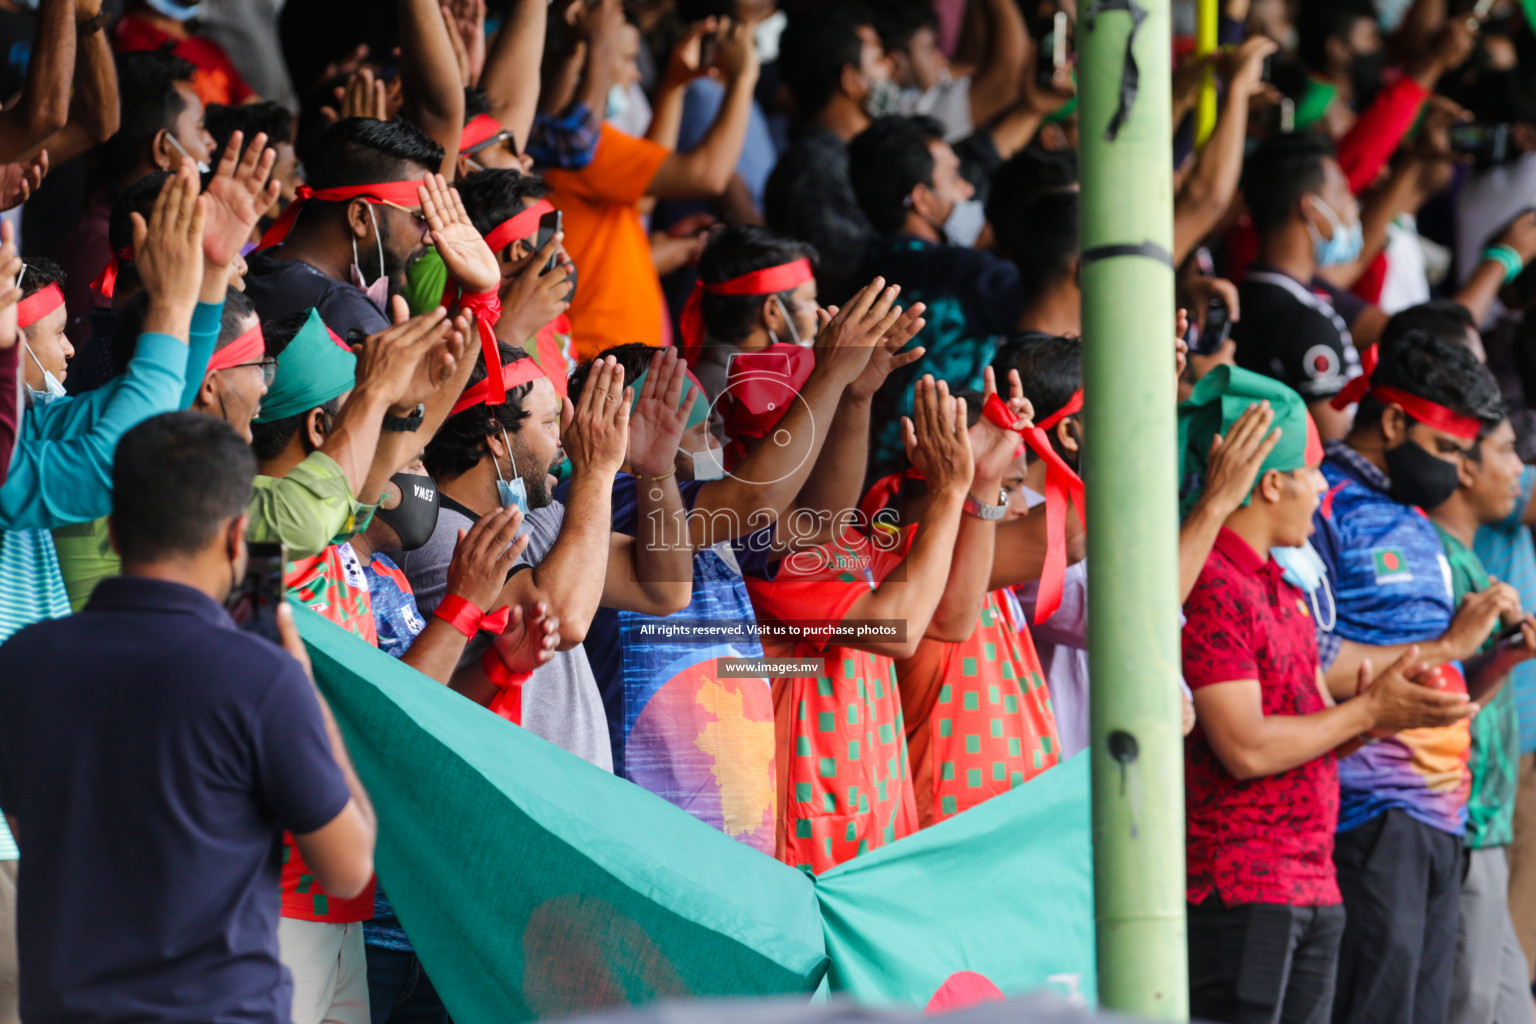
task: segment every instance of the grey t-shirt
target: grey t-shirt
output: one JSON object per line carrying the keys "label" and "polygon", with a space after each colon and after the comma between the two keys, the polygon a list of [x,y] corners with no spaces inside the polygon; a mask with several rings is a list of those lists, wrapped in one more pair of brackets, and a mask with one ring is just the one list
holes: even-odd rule
{"label": "grey t-shirt", "polygon": [[[567,651],[556,653],[551,661],[535,670],[523,688],[522,725],[531,732],[605,770],[612,771],[612,754],[601,696],[582,644]],[[435,530],[425,546],[408,553],[388,553],[407,575],[422,615],[430,615],[445,597],[447,573],[460,529],[468,530],[475,522],[471,512],[444,496]],[[538,564],[553,546],[563,524],[564,505],[556,502],[530,513],[523,526],[531,541],[512,571],[517,572]],[[481,633],[469,642],[461,664],[479,659],[491,640]]]}

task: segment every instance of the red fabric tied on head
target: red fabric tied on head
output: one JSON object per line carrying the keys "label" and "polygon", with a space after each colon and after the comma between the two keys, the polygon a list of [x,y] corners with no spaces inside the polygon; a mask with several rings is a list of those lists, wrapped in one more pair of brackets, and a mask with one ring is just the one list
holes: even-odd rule
{"label": "red fabric tied on head", "polygon": [[91,283],[90,287],[103,297],[109,299],[114,296],[116,281],[119,275],[122,263],[133,261],[135,257],[132,248],[128,248],[114,251],[111,257],[100,273]]}
{"label": "red fabric tied on head", "polygon": [[[1075,507],[1080,524],[1085,528],[1085,492],[1082,480],[1053,449],[1045,425],[1018,430],[1027,447],[1047,464],[1045,499],[1047,522],[1047,553],[1039,585],[1035,624],[1047,621],[1059,608],[1063,591],[1066,566],[1066,516],[1069,503]],[[1012,430],[1017,416],[996,393],[989,395],[983,408],[984,418],[1005,430]],[[1075,403],[1075,411],[1081,409],[1081,391],[1070,402],[1045,422],[1052,425],[1058,422]]]}
{"label": "red fabric tied on head", "polygon": [[487,114],[480,114],[470,120],[461,131],[460,154],[469,155],[500,134],[506,131],[505,127],[495,118]]}
{"label": "red fabric tied on head", "polygon": [[260,361],[265,356],[265,344],[261,325],[258,324],[215,352],[210,358],[207,365],[209,371],[222,370]]}
{"label": "red fabric tied on head", "polygon": [[63,305],[65,300],[62,292],[57,284],[50,284],[19,302],[17,308],[18,326],[24,329],[31,326]]}
{"label": "red fabric tied on head", "polygon": [[542,217],[556,209],[548,200],[541,199],[499,225],[485,236],[485,241],[492,252],[498,255],[511,244],[516,241],[530,239],[535,235]]}
{"label": "red fabric tied on head", "polygon": [[781,342],[759,351],[738,354],[732,358],[726,387],[719,399],[726,434],[733,439],[764,437],[778,425],[810,376],[816,362],[813,349]]}
{"label": "red fabric tied on head", "polygon": [[498,401],[490,401],[491,383],[489,377],[466,389],[450,411],[450,417],[476,405],[483,404],[499,405],[504,402],[506,393],[514,388],[534,381],[545,374],[534,359],[524,357],[500,366],[499,392],[503,397]]}
{"label": "red fabric tied on head", "polygon": [[873,522],[877,514],[889,506],[891,502],[899,493],[905,480],[924,480],[922,474],[914,468],[910,467],[900,473],[890,474],[875,481],[859,504],[859,510],[866,521]]}
{"label": "red fabric tied on head", "polygon": [[1080,387],[1069,399],[1065,404],[1049,416],[1035,424],[1036,428],[1045,431],[1051,430],[1066,418],[1082,411],[1083,407],[1083,391]]}
{"label": "red fabric tied on head", "polygon": [[705,294],[724,296],[749,296],[770,295],[791,290],[813,279],[814,274],[810,261],[804,257],[786,264],[762,269],[726,281],[713,284],[697,282],[685,305],[680,322],[680,330],[683,341],[683,357],[691,363],[696,363],[705,341],[705,330],[702,313],[702,299]]}
{"label": "red fabric tied on head", "polygon": [[1325,453],[1315,421],[1309,412],[1306,416],[1308,434],[1304,456],[1307,466],[1314,467],[1319,466],[1325,457]]}
{"label": "red fabric tied on head", "polygon": [[291,229],[306,202],[312,200],[339,202],[361,198],[373,204],[393,204],[408,208],[419,206],[422,181],[396,181],[354,186],[346,186],[315,190],[306,185],[299,186],[296,191],[296,198],[263,235],[255,251],[260,251],[281,243]]}
{"label": "red fabric tied on head", "polygon": [[1337,410],[1343,410],[1351,405],[1358,404],[1370,390],[1370,380],[1378,361],[1378,349],[1376,345],[1371,345],[1361,355],[1362,373],[1349,381],[1340,392],[1330,400],[1331,407]]}
{"label": "red fabric tied on head", "polygon": [[1471,441],[1476,441],[1482,431],[1482,423],[1475,418],[1460,415],[1445,407],[1421,397],[1390,387],[1372,387],[1369,393],[1384,404],[1398,405],[1409,416],[1432,429]]}

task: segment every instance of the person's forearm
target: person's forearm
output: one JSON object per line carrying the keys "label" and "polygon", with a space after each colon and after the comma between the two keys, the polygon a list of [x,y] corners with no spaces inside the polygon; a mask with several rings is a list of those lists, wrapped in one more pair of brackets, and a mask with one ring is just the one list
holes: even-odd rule
{"label": "person's forearm", "polygon": [[1212,134],[1201,151],[1195,169],[1175,200],[1175,238],[1174,259],[1176,266],[1220,222],[1234,198],[1242,168],[1250,98],[1244,88],[1231,89]]}
{"label": "person's forearm", "polygon": [[1396,56],[1405,57],[1424,52],[1428,49],[1434,35],[1445,22],[1447,14],[1446,0],[1414,0],[1396,31],[1389,40],[1389,48]]}
{"label": "person's forearm", "polygon": [[467,638],[448,622],[433,615],[427,617],[427,625],[399,660],[443,685],[451,685],[457,664],[467,644]]}
{"label": "person's forearm", "polygon": [[381,479],[370,474],[380,442],[382,419],[389,407],[389,400],[365,383],[358,386],[340,409],[328,435],[319,450],[335,461],[342,471],[352,494],[362,501],[372,503],[379,495],[367,489],[370,483],[376,483],[379,494],[390,474],[385,474]]}
{"label": "person's forearm", "polygon": [[857,507],[862,497],[862,489],[867,467],[872,399],[853,396],[845,391],[840,402],[813,472],[806,479],[794,502],[799,508],[837,516]]}
{"label": "person's forearm", "polygon": [[76,56],[76,25],[74,0],[43,0],[36,36],[31,47],[23,92],[19,104],[0,115],[0,163],[14,162],[66,125],[69,117],[70,87]]}
{"label": "person's forearm", "polygon": [[578,466],[574,469],[562,527],[554,544],[544,559],[532,569],[533,582],[547,602],[550,614],[560,621],[561,649],[568,649],[584,639],[604,593],[611,531],[612,474]]}
{"label": "person's forearm", "polygon": [[187,360],[182,397],[178,408],[183,409],[191,408],[202,386],[209,360],[216,348],[221,328],[224,295],[222,291],[214,300],[201,300],[194,310],[189,327]]}
{"label": "person's forearm", "polygon": [[668,80],[662,82],[653,106],[652,119],[645,134],[647,139],[670,150],[677,149],[683,114],[685,97],[688,83]]}
{"label": "person's forearm", "polygon": [[[963,641],[975,631],[988,590],[994,559],[998,523],[962,513],[957,530],[957,540],[945,585],[925,635],[930,638],[951,642]],[[1001,480],[976,478],[972,484],[969,495],[986,504],[995,504],[1001,491]]]}
{"label": "person's forearm", "polygon": [[931,493],[927,514],[899,571],[900,579],[883,581],[868,595],[855,604],[843,620],[878,621],[900,620],[905,623],[906,636],[902,642],[852,642],[844,645],[896,658],[911,657],[928,627],[947,579],[957,537],[965,488],[957,487]]}
{"label": "person's forearm", "polygon": [[1023,104],[1018,104],[1007,111],[992,124],[989,129],[995,147],[1000,157],[1005,160],[1013,156],[1029,144],[1044,122],[1044,116]]}
{"label": "person's forearm", "polygon": [[585,47],[585,60],[574,64],[580,71],[579,85],[573,78],[572,85],[576,100],[592,111],[601,112],[605,110],[609,92],[617,80],[610,63],[601,59],[589,42]]}
{"label": "person's forearm", "polygon": [[[788,442],[782,446],[767,439],[758,443],[734,472],[722,480],[706,484],[697,496],[694,507],[696,514],[689,517],[693,545],[698,550],[749,532],[779,517],[806,485],[829,433],[820,424],[830,424],[835,418],[839,399],[844,393],[846,382],[828,373],[814,371],[775,433],[786,434]],[[715,517],[709,513],[719,510],[731,510],[732,536],[724,536],[715,530]]]}
{"label": "person's forearm", "polygon": [[970,89],[970,105],[973,124],[982,124],[1018,97],[1020,78],[1024,71],[1028,52],[1027,29],[1017,0],[985,0],[984,7],[988,25],[987,56],[973,74]]}
{"label": "person's forearm", "polygon": [[[987,589],[995,590],[1024,584],[1041,579],[1048,550],[1048,522],[1045,506],[1041,503],[1023,518],[1002,523],[997,528],[992,574]],[[1067,560],[1069,564],[1081,560],[1081,553],[1073,550],[1073,530],[1076,520],[1069,510],[1067,518]],[[1077,546],[1081,547],[1082,538],[1077,536]]]}
{"label": "person's forearm", "polygon": [[[543,62],[538,112],[553,116],[560,114],[576,101],[585,99],[590,92],[583,78],[586,48],[579,44]],[[582,89],[578,95],[578,85]]]}
{"label": "person's forearm", "polygon": [[513,0],[505,16],[487,58],[480,82],[487,96],[493,116],[512,134],[519,150],[526,149],[540,97],[540,71],[546,28],[548,3],[544,0]]}
{"label": "person's forearm", "polygon": [[1496,696],[1514,667],[1523,660],[1523,649],[1498,648],[1463,661],[1463,666],[1469,697],[1474,702],[1485,704]]}
{"label": "person's forearm", "polygon": [[370,799],[357,774],[329,704],[317,686],[314,692],[319,705],[332,755],[343,776],[352,799],[355,803],[364,824],[372,836],[377,834],[377,821]]}
{"label": "person's forearm", "polygon": [[[191,321],[194,308],[194,302],[170,301],[158,299],[151,293],[141,332],[146,333],[156,333],[168,335],[186,343],[189,337]],[[222,291],[219,298],[222,303]]]}
{"label": "person's forearm", "polygon": [[[1240,781],[1273,776],[1313,761],[1373,728],[1376,724],[1365,700],[1349,700],[1322,711],[1306,715],[1265,715],[1247,735],[1231,738],[1230,744],[1212,740],[1213,748],[1226,769]],[[1213,732],[1208,716],[1201,714],[1208,735]]]}
{"label": "person's forearm", "polygon": [[405,101],[405,117],[441,145],[445,152],[440,172],[449,177],[454,175],[464,117],[464,86],[446,24],[436,0],[399,0],[400,73]]}
{"label": "person's forearm", "polygon": [[1455,297],[1455,301],[1467,308],[1476,323],[1480,325],[1486,322],[1493,303],[1505,281],[1505,266],[1496,260],[1482,259]]}
{"label": "person's forearm", "polygon": [[1202,571],[1224,522],[1225,515],[1202,500],[1193,509],[1180,528],[1179,541],[1179,600],[1181,605],[1188,599]]}
{"label": "person's forearm", "polygon": [[756,74],[739,74],[729,83],[717,117],[698,146],[684,154],[673,154],[667,162],[679,161],[678,173],[658,173],[651,183],[648,194],[659,199],[676,198],[693,198],[718,194],[724,191],[741,155],[749,120]]}
{"label": "person's forearm", "polygon": [[199,297],[199,302],[211,304],[222,304],[227,294],[231,272],[231,264],[215,265],[205,259],[203,277]]}
{"label": "person's forearm", "polygon": [[659,481],[641,477],[636,479],[637,519],[635,542],[632,547],[632,563],[622,567],[610,565],[608,572],[610,583],[615,572],[633,573],[632,584],[651,607],[668,609],[664,614],[669,614],[686,606],[692,597],[693,549],[685,540],[686,514],[675,475]]}
{"label": "person's forearm", "polygon": [[1381,647],[1365,645],[1348,640],[1342,641],[1338,655],[1332,664],[1325,669],[1325,679],[1329,689],[1336,700],[1342,702],[1355,696],[1358,690],[1359,671],[1363,661],[1370,659],[1374,670],[1380,671],[1393,663],[1413,646],[1418,648],[1418,661],[1432,669],[1452,660],[1441,639],[1414,644],[1404,644]]}
{"label": "person's forearm", "polygon": [[52,166],[61,165],[104,142],[116,133],[120,124],[120,107],[114,59],[104,30],[99,30],[78,38],[76,65],[74,75],[74,94],[70,104],[68,124],[48,137],[38,148],[47,150]]}

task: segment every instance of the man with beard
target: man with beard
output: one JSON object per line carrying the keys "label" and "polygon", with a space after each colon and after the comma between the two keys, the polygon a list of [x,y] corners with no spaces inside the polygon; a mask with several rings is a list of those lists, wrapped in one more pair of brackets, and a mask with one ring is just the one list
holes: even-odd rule
{"label": "man with beard", "polygon": [[[444,603],[450,564],[458,533],[501,508],[523,507],[531,540],[495,603],[558,619],[561,651],[525,681],[513,678],[518,644],[479,636],[470,642],[461,665],[480,660],[488,685],[470,696],[560,747],[608,771],[613,764],[603,703],[582,643],[600,604],[663,617],[686,607],[691,595],[691,550],[662,542],[684,511],[672,465],[684,425],[681,417],[636,415],[631,425],[622,367],[612,357],[602,360],[574,408],[562,400],[535,361],[504,341],[499,346],[505,399],[491,396],[484,364],[478,364],[444,425],[426,447],[425,465],[438,484],[441,505],[435,530],[419,550],[389,555],[405,571],[422,614],[431,615]],[[632,427],[636,436],[629,455],[652,485],[641,490],[638,537],[615,533],[611,524],[611,493],[615,475],[624,461]],[[552,499],[553,471],[569,453],[572,471],[568,504]]]}
{"label": "man with beard", "polygon": [[353,329],[372,335],[391,326],[384,309],[392,284],[403,284],[404,267],[425,251],[429,238],[436,246],[452,278],[465,297],[493,290],[497,284],[493,266],[472,258],[485,250],[467,219],[447,218],[441,232],[428,225],[422,190],[451,211],[457,198],[432,172],[442,163],[443,149],[408,122],[348,117],[328,129],[318,144],[316,158],[306,168],[308,185],[300,189],[299,197],[263,237],[261,246],[251,258],[245,286],[264,323],[313,307],[340,337],[349,338]]}

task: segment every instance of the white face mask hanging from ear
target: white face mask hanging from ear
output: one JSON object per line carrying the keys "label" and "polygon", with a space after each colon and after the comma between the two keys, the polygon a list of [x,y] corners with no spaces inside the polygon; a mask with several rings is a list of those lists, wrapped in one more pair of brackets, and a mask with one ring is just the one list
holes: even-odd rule
{"label": "white face mask hanging from ear", "polygon": [[29,345],[23,340],[23,346],[43,376],[44,389],[40,390],[24,385],[30,406],[34,408],[41,408],[66,395],[65,389],[55,376],[42,365]]}
{"label": "white face mask hanging from ear", "polygon": [[504,428],[501,429],[503,442],[511,462],[513,479],[509,481],[503,479],[499,460],[493,455],[493,461],[498,477],[497,484],[499,500],[502,508],[519,508],[526,516],[529,508],[525,482],[517,472],[511,446]]}
{"label": "white face mask hanging from ear", "polygon": [[[778,294],[771,296],[785,322],[787,331],[789,335],[789,343],[802,347],[808,344],[800,338],[795,322],[788,309]],[[770,338],[773,344],[778,344],[779,340],[775,332],[769,329]]]}
{"label": "white face mask hanging from ear", "polygon": [[365,283],[359,264],[357,244],[355,234],[351,238],[354,257],[353,263],[349,269],[351,283],[363,291],[372,302],[382,310],[386,310],[389,294],[389,279],[385,269],[385,263],[381,236],[373,206],[370,202],[367,206],[376,242],[379,266],[379,275],[371,284]]}
{"label": "white face mask hanging from ear", "polygon": [[210,168],[206,161],[194,161],[190,154],[185,149],[172,133],[167,132],[166,137],[170,143],[186,160],[193,161],[199,174],[204,176],[209,172]]}

